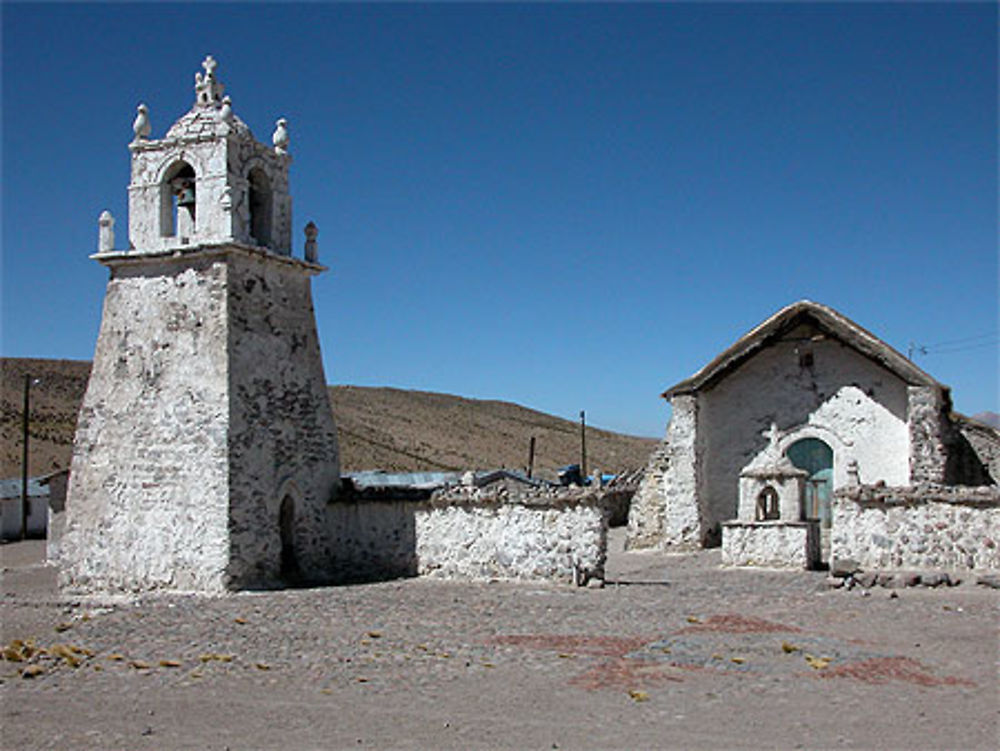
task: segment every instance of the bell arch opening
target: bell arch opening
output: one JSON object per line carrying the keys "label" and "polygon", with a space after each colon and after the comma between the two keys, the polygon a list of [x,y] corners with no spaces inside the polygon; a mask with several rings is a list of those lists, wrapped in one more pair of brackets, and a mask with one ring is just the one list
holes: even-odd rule
{"label": "bell arch opening", "polygon": [[272,222],[272,191],[270,181],[265,171],[259,167],[254,167],[248,174],[249,189],[248,200],[250,216],[250,234],[253,241],[256,245],[264,247],[269,246],[271,242]]}
{"label": "bell arch opening", "polygon": [[182,160],[177,160],[164,174],[161,191],[160,234],[164,237],[178,237],[184,241],[196,232],[196,175],[192,165]]}

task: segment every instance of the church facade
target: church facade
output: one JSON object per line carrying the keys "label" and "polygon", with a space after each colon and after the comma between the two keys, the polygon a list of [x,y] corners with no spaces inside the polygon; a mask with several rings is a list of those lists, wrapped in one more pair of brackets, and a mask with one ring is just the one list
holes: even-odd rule
{"label": "church facade", "polygon": [[803,300],[779,311],[744,336],[691,377],[665,391],[673,411],[664,442],[654,454],[630,512],[627,546],[633,549],[655,547],[680,550],[721,544],[725,523],[749,524],[769,522],[768,530],[783,524],[781,535],[795,534],[795,545],[812,551],[798,563],[817,558],[818,538],[832,526],[834,492],[849,486],[987,485],[995,482],[991,467],[980,459],[952,416],[949,390],[891,347],[830,307]]}

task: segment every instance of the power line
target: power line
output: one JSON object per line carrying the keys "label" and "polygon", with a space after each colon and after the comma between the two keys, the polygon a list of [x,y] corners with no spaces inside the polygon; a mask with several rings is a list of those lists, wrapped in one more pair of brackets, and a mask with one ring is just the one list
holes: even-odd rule
{"label": "power line", "polygon": [[912,361],[914,354],[919,354],[924,356],[953,354],[988,347],[996,346],[1000,340],[997,332],[993,332],[939,342],[931,345],[921,344],[910,342],[906,356]]}
{"label": "power line", "polygon": [[957,339],[938,342],[928,345],[923,345],[929,349],[935,349],[939,347],[944,347],[952,345],[958,345],[977,341],[982,339],[991,338],[996,339],[998,335],[997,331]]}
{"label": "power line", "polygon": [[995,346],[1000,343],[1000,339],[995,338],[991,341],[986,341],[976,344],[972,344],[964,346],[960,346],[939,348],[921,348],[921,354],[928,355],[938,355],[951,354],[989,347]]}

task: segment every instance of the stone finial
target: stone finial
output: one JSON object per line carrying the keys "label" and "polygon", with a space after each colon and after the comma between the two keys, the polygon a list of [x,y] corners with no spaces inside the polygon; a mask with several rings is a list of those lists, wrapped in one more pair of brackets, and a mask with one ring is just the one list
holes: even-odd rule
{"label": "stone finial", "polygon": [[115,243],[114,230],[114,219],[112,215],[108,210],[104,210],[99,217],[99,240],[98,249],[99,253],[113,252]]}
{"label": "stone finial", "polygon": [[211,55],[207,55],[201,66],[206,70],[203,76],[200,72],[195,74],[196,105],[203,107],[218,106],[222,101],[224,86],[215,78],[215,70],[218,64]]}
{"label": "stone finial", "polygon": [[287,154],[290,139],[287,128],[287,119],[281,118],[276,121],[276,128],[272,136],[272,140],[276,153],[281,154]]}
{"label": "stone finial", "polygon": [[304,256],[306,261],[312,263],[318,262],[318,251],[316,239],[318,235],[318,229],[314,222],[311,221],[305,226],[304,231],[306,238],[304,249]]}
{"label": "stone finial", "polygon": [[233,117],[233,112],[231,104],[231,98],[227,95],[222,100],[222,106],[220,111],[220,115],[223,121],[227,122],[231,122]]}
{"label": "stone finial", "polygon": [[148,138],[151,133],[151,126],[148,114],[148,108],[145,104],[140,103],[137,108],[137,114],[132,125],[135,136],[134,140],[140,140]]}

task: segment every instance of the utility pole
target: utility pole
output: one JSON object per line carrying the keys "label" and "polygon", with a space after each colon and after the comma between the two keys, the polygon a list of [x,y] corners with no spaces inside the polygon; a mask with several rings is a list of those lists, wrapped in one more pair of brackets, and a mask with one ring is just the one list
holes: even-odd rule
{"label": "utility pole", "polygon": [[21,511],[21,522],[20,539],[23,540],[27,538],[28,503],[28,495],[27,486],[28,482],[29,430],[29,416],[31,376],[27,373],[24,377],[22,422],[22,456]]}
{"label": "utility pole", "polygon": [[531,479],[533,475],[533,471],[535,452],[536,438],[531,435],[529,447],[529,456],[527,477]]}
{"label": "utility pole", "polygon": [[580,410],[581,432],[581,482],[584,482],[587,476],[586,436],[585,435],[586,426],[585,419],[585,410]]}

